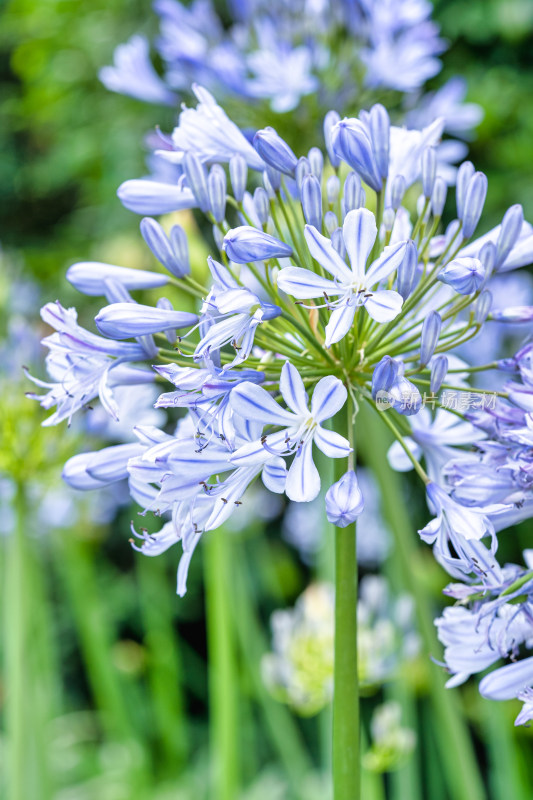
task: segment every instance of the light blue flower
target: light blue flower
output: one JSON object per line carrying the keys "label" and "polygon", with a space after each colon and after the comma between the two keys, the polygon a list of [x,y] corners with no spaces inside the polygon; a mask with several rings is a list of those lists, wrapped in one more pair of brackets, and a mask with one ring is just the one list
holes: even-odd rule
{"label": "light blue flower", "polygon": [[[321,234],[313,226],[305,226],[305,237],[310,253],[333,278],[326,278],[301,267],[288,267],[281,270],[278,276],[278,287],[297,299],[306,299],[326,297],[326,307],[333,310],[326,329],[326,348],[339,341],[350,331],[357,309],[363,305],[371,317],[378,322],[386,322],[395,318],[400,312],[404,300],[397,292],[386,289],[372,290],[399,267],[405,253],[405,242],[386,248],[380,257],[366,269],[366,265],[377,235],[377,228],[374,215],[366,209],[358,209],[347,213],[343,226],[343,239],[350,260],[351,270],[333,247],[331,240]],[[341,296],[335,301],[330,301],[329,296]]]}
{"label": "light blue flower", "polygon": [[276,455],[285,456],[295,454],[287,476],[286,493],[289,498],[303,503],[314,499],[320,490],[320,477],[313,460],[312,449],[313,442],[329,458],[346,457],[351,450],[349,442],[339,434],[323,427],[321,423],[333,416],[343,407],[347,397],[347,391],[341,381],[332,376],[325,377],[318,382],[314,391],[309,410],[309,400],[300,373],[287,361],[282,370],[280,381],[280,393],[288,408],[283,408],[263,388],[251,383],[240,384],[232,393],[230,402],[236,414],[246,419],[253,419],[263,425],[284,426],[281,431],[264,436],[259,440],[239,448],[232,456],[232,462],[237,465],[254,464],[263,459],[265,451]]}

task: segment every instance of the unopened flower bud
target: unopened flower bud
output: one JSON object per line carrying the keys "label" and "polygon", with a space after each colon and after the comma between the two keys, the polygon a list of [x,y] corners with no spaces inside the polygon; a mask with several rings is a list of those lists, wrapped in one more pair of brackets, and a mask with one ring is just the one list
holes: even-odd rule
{"label": "unopened flower bud", "polygon": [[484,244],[479,252],[478,257],[484,267],[485,277],[484,284],[486,284],[492,274],[496,264],[496,253],[497,255],[496,247],[493,242],[488,241]]}
{"label": "unopened flower bud", "polygon": [[431,198],[431,208],[434,217],[441,217],[443,212],[447,194],[447,186],[444,180],[440,177],[436,177],[433,187]]}
{"label": "unopened flower bud", "polygon": [[113,304],[103,307],[95,318],[96,326],[102,334],[112,339],[123,339],[161,332],[174,328],[180,329],[192,326],[198,321],[198,317],[192,313],[156,308],[135,303],[122,302]]}
{"label": "unopened flower bud", "polygon": [[331,235],[335,229],[339,227],[337,217],[335,213],[329,210],[324,216],[324,224],[327,232]]}
{"label": "unopened flower bud", "polygon": [[341,479],[331,486],[328,490],[325,497],[326,513],[328,521],[338,527],[343,528],[353,523],[362,512],[364,508],[364,499],[358,483],[356,475],[354,471],[350,470],[343,475]]}
{"label": "unopened flower bud", "polygon": [[298,161],[295,172],[295,178],[298,190],[301,195],[301,190],[302,184],[304,180],[307,175],[311,174],[311,168],[308,159],[302,156]]}
{"label": "unopened flower bud", "polygon": [[390,206],[384,210],[383,215],[383,225],[386,231],[389,233],[392,231],[394,224],[396,216],[395,212]]}
{"label": "unopened flower bud", "polygon": [[475,169],[472,163],[468,161],[461,164],[457,172],[456,181],[456,206],[459,219],[463,218],[464,205],[468,186],[471,179],[474,174]]}
{"label": "unopened flower bud", "polygon": [[392,386],[402,371],[403,365],[399,361],[388,356],[384,356],[378,363],[374,369],[372,380],[372,397],[375,401],[378,391],[389,391]]}
{"label": "unopened flower bud", "polygon": [[390,126],[390,121],[389,116],[385,108],[380,104],[375,104],[370,111],[370,125],[372,136],[372,143],[379,174],[382,179],[386,179],[388,174],[389,166]]}
{"label": "unopened flower bud", "polygon": [[436,174],[436,158],[435,149],[432,147],[427,147],[423,150],[422,157],[422,184],[424,197],[427,199],[431,198],[433,190]]}
{"label": "unopened flower bud", "polygon": [[430,360],[436,348],[439,338],[442,324],[440,315],[435,311],[431,311],[426,317],[422,326],[420,350],[420,361],[422,365],[426,365]]}
{"label": "unopened flower bud", "polygon": [[261,225],[266,225],[268,221],[270,210],[269,197],[267,191],[262,187],[257,187],[254,192],[253,199],[254,206],[256,213]]}
{"label": "unopened flower bud", "polygon": [[359,120],[345,118],[336,125],[332,132],[332,145],[335,152],[351,167],[356,171],[369,186],[377,192],[382,190],[383,183],[374,154],[371,142],[364,126]]}
{"label": "unopened flower bud", "polygon": [[339,178],[335,175],[333,175],[328,178],[326,185],[326,190],[328,203],[332,205],[336,203],[338,199],[340,191],[340,183]]}
{"label": "unopened flower bud", "polygon": [[418,256],[416,244],[413,240],[409,240],[406,244],[404,257],[397,270],[397,290],[405,301],[412,291],[415,283],[417,273],[418,261]]}
{"label": "unopened flower bud", "polygon": [[503,263],[515,245],[520,235],[524,219],[522,206],[519,203],[510,207],[505,214],[503,218],[497,244],[496,269],[498,269]]}
{"label": "unopened flower bud", "polygon": [[493,300],[491,292],[489,290],[485,289],[479,296],[475,304],[475,319],[478,324],[482,324],[487,318],[491,308]]}
{"label": "unopened flower bud", "polygon": [[320,180],[321,180],[323,170],[324,158],[321,150],[317,147],[312,147],[309,151],[308,155],[308,159],[311,169],[312,173]]}
{"label": "unopened flower bud", "polygon": [[215,163],[210,170],[208,178],[208,188],[211,212],[216,222],[220,223],[225,219],[226,197],[226,173],[221,165]]}
{"label": "unopened flower bud", "polygon": [[336,169],[340,163],[340,158],[333,149],[332,138],[332,131],[335,126],[340,120],[340,115],[335,111],[331,110],[326,114],[323,127],[325,143],[331,165]]}
{"label": "unopened flower bud", "polygon": [[253,139],[253,145],[255,149],[266,163],[274,169],[290,176],[294,177],[296,166],[298,160],[290,147],[277,133],[273,128],[268,127],[257,132]]}
{"label": "unopened flower bud", "polygon": [[232,157],[229,162],[229,169],[232,188],[234,197],[238,203],[241,203],[246,189],[247,175],[248,170],[246,161],[241,155],[237,154]]}
{"label": "unopened flower bud", "polygon": [[490,313],[489,319],[496,321],[510,323],[528,323],[533,321],[533,306],[516,306],[514,307],[509,307],[505,309],[495,310]]}
{"label": "unopened flower bud", "polygon": [[302,208],[306,222],[316,228],[320,231],[322,222],[322,195],[320,183],[317,177],[313,174],[308,174],[303,181],[301,191],[301,198]]}
{"label": "unopened flower bud", "polygon": [[193,151],[187,151],[182,162],[187,182],[196,200],[201,211],[207,214],[210,210],[210,203],[207,182],[207,176],[205,167]]}
{"label": "unopened flower bud", "polygon": [[436,394],[439,390],[448,372],[448,359],[446,355],[440,354],[434,358],[431,365],[430,384],[430,390],[431,394]]}
{"label": "unopened flower bud", "polygon": [[106,294],[106,281],[112,280],[120,284],[129,290],[155,288],[168,284],[168,277],[164,274],[112,265],[98,262],[79,262],[68,269],[66,275],[68,281],[79,291],[90,296],[97,296]]}
{"label": "unopened flower bud", "polygon": [[462,220],[463,224],[463,236],[467,239],[471,237],[475,230],[479,221],[483,208],[486,196],[488,183],[486,175],[481,172],[476,172],[471,179],[468,185],[465,198]]}
{"label": "unopened flower bud", "polygon": [[447,264],[438,276],[438,280],[450,286],[460,294],[465,295],[471,294],[480,290],[484,283],[485,279],[485,271],[482,263],[478,258],[464,257],[460,257]]}
{"label": "unopened flower bud", "polygon": [[331,238],[332,244],[335,249],[340,256],[344,259],[346,255],[346,246],[344,240],[342,228],[338,228],[331,233]]}
{"label": "unopened flower bud", "polygon": [[394,210],[397,211],[401,204],[406,190],[406,182],[404,176],[398,173],[393,180],[391,188],[391,205]]}
{"label": "unopened flower bud", "polygon": [[292,255],[292,250],[290,246],[267,233],[250,226],[240,226],[227,232],[224,238],[223,249],[231,260],[237,263],[248,263],[275,258],[287,257]]}
{"label": "unopened flower bud", "polygon": [[348,214],[350,210],[355,210],[363,206],[365,201],[365,194],[359,177],[355,172],[350,172],[347,177],[344,184],[344,190],[342,208],[344,215]]}

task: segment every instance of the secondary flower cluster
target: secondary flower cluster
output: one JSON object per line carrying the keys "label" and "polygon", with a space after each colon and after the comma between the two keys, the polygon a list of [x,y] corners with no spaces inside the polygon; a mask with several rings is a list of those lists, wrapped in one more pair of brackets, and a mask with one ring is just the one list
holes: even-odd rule
{"label": "secondary flower cluster", "polygon": [[231,21],[229,27],[222,22],[211,0],[196,0],[188,7],[177,0],[155,0],[154,7],[161,27],[154,45],[163,65],[164,77],[159,76],[150,59],[150,44],[144,36],[136,35],[115,50],[114,65],[102,68],[100,78],[108,89],[148,102],[177,106],[180,95],[189,98],[191,84],[200,83],[219,97],[235,98],[241,101],[267,101],[275,113],[289,112],[303,101],[320,113],[335,105],[350,108],[383,96],[401,103],[410,127],[421,128],[440,116],[445,118],[447,131],[454,136],[467,137],[480,120],[482,112],[476,105],[464,102],[467,87],[461,78],[450,79],[439,91],[420,96],[421,86],[442,69],[438,56],[447,49],[437,24],[431,20],[432,5],[426,0],[301,0],[291,3],[260,0],[229,2],[227,12]]}
{"label": "secondary flower cluster", "polygon": [[[524,593],[529,572],[496,565],[497,531],[531,514],[533,376],[530,345],[508,360],[471,366],[459,357],[461,347],[493,321],[531,321],[532,308],[501,308],[490,290],[492,277],[533,262],[533,231],[517,205],[508,210],[499,227],[474,240],[487,190],[487,178],[466,161],[458,170],[455,194],[457,217],[441,232],[448,187],[439,173],[436,152],[442,127],[440,121],[421,132],[395,128],[380,104],[352,119],[329,112],[324,121],[325,152],[315,146],[299,159],[271,127],[258,131],[251,143],[204,89],[198,89],[199,107],[183,111],[164,155],[183,170],[177,185],[144,180],[128,181],[118,189],[123,204],[139,213],[156,215],[186,208],[198,208],[211,222],[216,249],[208,261],[208,282],[204,265],[190,266],[185,233],[176,225],[168,234],[153,217],[140,222],[144,241],[166,271],[135,270],[102,263],[76,263],[66,276],[83,293],[108,298],[95,320],[100,336],[79,326],[75,312],[49,303],[42,316],[57,332],[46,339],[50,379],[40,403],[56,410],[49,422],[67,419],[98,396],[111,416],[120,414],[113,387],[154,381],[173,384],[155,403],[160,408],[187,410],[175,428],[134,427],[135,442],[77,456],[65,465],[65,480],[84,490],[128,478],[132,497],[146,510],[169,517],[158,534],[133,529],[137,549],[154,556],[180,540],[184,551],[178,570],[178,592],[184,594],[190,558],[201,536],[238,513],[248,487],[259,475],[266,487],[299,503],[318,497],[322,482],[315,462],[316,448],[328,459],[342,459],[347,472],[325,492],[327,518],[338,526],[351,525],[363,507],[351,437],[358,407],[366,403],[398,440],[389,457],[400,470],[411,464],[425,484],[433,519],[420,533],[449,573],[463,582],[453,595],[472,601],[471,624],[487,619],[490,638],[500,623],[499,654],[515,658],[518,640],[527,647],[533,639]],[[470,384],[470,377],[487,368],[506,371],[510,380],[493,395]],[[188,310],[176,310],[167,295],[152,305],[137,303],[129,292],[163,290]],[[445,392],[461,398],[488,400],[474,407],[444,403]],[[479,665],[478,651],[466,637],[460,649]],[[460,668],[448,658],[449,669],[462,675],[476,670]],[[510,603],[518,579],[521,603]],[[533,683],[520,672],[520,691]],[[521,639],[513,634],[520,613]]]}
{"label": "secondary flower cluster", "polygon": [[[313,583],[301,594],[293,609],[275,611],[271,618],[273,639],[272,652],[263,657],[262,668],[264,680],[272,693],[304,716],[315,714],[331,701],[333,694],[334,650],[334,586],[327,583]],[[358,607],[358,661],[359,683],[363,694],[372,694],[383,684],[397,676],[400,669],[417,655],[419,648],[419,638],[413,627],[412,601],[408,595],[391,598],[386,580],[380,576],[367,575],[361,580]]]}

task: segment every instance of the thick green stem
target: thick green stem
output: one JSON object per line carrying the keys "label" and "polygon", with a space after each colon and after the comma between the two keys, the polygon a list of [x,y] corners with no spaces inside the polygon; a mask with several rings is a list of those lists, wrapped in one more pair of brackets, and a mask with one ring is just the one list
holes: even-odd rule
{"label": "thick green stem", "polygon": [[[356,528],[354,523],[346,527],[335,529],[335,627],[334,670],[333,733],[333,776],[334,800],[360,800],[360,742],[359,697],[357,655],[357,595],[358,583],[356,549]],[[345,420],[341,432],[351,439],[352,411],[349,401]],[[345,461],[338,459],[336,463],[336,479],[340,478],[349,466]]]}
{"label": "thick green stem", "polygon": [[239,722],[237,688],[239,684],[235,650],[235,635],[230,594],[233,581],[230,568],[231,560],[228,550],[231,546],[231,535],[223,528],[205,535],[204,560],[207,610],[207,627],[209,662],[210,730],[210,746],[212,751],[213,779],[211,797],[215,800],[234,800],[239,794]]}

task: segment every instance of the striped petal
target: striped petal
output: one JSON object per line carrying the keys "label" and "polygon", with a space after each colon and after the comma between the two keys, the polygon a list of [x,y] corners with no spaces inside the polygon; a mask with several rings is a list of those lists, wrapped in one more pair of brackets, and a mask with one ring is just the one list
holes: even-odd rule
{"label": "striped petal", "polygon": [[318,229],[306,224],[304,233],[308,248],[312,256],[319,263],[331,274],[339,280],[345,283],[351,283],[352,279],[352,273],[344,261],[333,247],[331,240],[319,233]]}
{"label": "striped petal", "polygon": [[343,237],[355,280],[359,282],[363,281],[366,264],[377,235],[377,228],[374,214],[367,209],[362,208],[351,211],[346,215],[343,226]]}
{"label": "striped petal", "polygon": [[322,297],[325,292],[328,295],[337,295],[341,293],[338,286],[335,282],[320,276],[306,269],[298,267],[288,267],[281,270],[277,277],[277,284],[278,288],[295,298],[300,299],[306,299]]}

